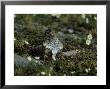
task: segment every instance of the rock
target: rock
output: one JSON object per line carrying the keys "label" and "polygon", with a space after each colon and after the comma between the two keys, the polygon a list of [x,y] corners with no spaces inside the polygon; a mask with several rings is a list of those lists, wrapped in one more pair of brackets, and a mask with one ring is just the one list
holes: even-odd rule
{"label": "rock", "polygon": [[73,33],[75,31],[72,29],[68,29],[69,34],[70,33]]}
{"label": "rock", "polygon": [[24,67],[28,65],[29,61],[30,60],[28,60],[24,57],[21,56],[17,54],[14,54],[14,64],[17,66],[23,66]]}
{"label": "rock", "polygon": [[74,56],[78,54],[79,53],[81,52],[78,50],[70,50],[72,51],[62,52],[63,57],[64,56],[68,56],[66,57],[70,56]]}
{"label": "rock", "polygon": [[[23,57],[17,54],[14,54],[14,65],[18,67],[25,67],[31,65],[29,64],[37,65],[35,64],[42,65],[43,63],[43,61],[39,59],[36,59],[30,56],[26,57]],[[29,60],[30,59],[32,60]]]}

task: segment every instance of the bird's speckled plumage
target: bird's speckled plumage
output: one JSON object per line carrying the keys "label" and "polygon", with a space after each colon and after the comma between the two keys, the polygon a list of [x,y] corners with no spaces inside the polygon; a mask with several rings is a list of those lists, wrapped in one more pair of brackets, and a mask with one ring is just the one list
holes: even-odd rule
{"label": "bird's speckled plumage", "polygon": [[[61,41],[59,40],[55,34],[50,31],[47,35],[47,39],[43,42],[43,46],[46,48],[50,49],[52,52],[52,56],[53,60],[57,60],[56,59],[55,57],[58,52],[60,52],[61,49],[63,49],[63,45]],[[46,32],[47,32],[47,31],[46,30]],[[49,37],[49,38],[48,39],[48,37]]]}

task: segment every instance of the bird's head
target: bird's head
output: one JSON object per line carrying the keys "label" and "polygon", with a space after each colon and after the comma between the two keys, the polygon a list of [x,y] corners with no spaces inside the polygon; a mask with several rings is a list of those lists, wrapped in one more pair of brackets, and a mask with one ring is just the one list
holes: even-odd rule
{"label": "bird's head", "polygon": [[50,28],[46,30],[45,33],[46,36],[53,36],[54,35],[51,29]]}

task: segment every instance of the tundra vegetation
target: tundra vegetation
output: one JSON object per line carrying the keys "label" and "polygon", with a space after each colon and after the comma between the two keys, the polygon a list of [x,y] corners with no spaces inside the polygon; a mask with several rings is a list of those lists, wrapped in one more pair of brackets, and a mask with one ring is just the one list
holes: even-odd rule
{"label": "tundra vegetation", "polygon": [[[95,14],[15,14],[14,19],[14,75],[17,76],[96,76],[97,74],[97,15]],[[63,45],[63,47],[56,55],[56,60],[53,60],[51,50],[45,48],[43,44],[47,38],[51,38],[51,36],[47,35],[45,35],[45,30],[50,29]]]}

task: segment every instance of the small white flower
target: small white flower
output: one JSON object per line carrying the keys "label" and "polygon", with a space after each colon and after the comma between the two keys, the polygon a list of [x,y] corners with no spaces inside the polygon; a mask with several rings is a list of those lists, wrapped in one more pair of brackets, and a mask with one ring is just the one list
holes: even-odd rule
{"label": "small white flower", "polygon": [[50,76],[51,76],[50,72],[49,75]]}
{"label": "small white flower", "polygon": [[54,16],[58,18],[62,15],[58,14],[52,14],[52,16]]}
{"label": "small white flower", "polygon": [[29,44],[29,42],[25,40],[24,41],[25,44]]}
{"label": "small white flower", "polygon": [[84,70],[87,72],[87,73],[92,69],[89,68]]}
{"label": "small white flower", "polygon": [[32,60],[31,56],[28,56],[27,58],[30,62]]}
{"label": "small white flower", "polygon": [[42,75],[45,75],[45,72],[41,72]]}
{"label": "small white flower", "polygon": [[25,40],[22,41],[26,44],[29,44],[29,42]]}
{"label": "small white flower", "polygon": [[38,60],[35,60],[36,63],[38,63]]}
{"label": "small white flower", "polygon": [[73,33],[74,32],[73,29],[68,29],[69,34],[70,33]]}
{"label": "small white flower", "polygon": [[88,68],[88,72],[89,71],[92,69]]}
{"label": "small white flower", "polygon": [[89,19],[87,17],[86,19],[86,23],[89,23]]}
{"label": "small white flower", "polygon": [[76,71],[73,71],[69,73],[73,74],[76,73],[74,72]]}
{"label": "small white flower", "polygon": [[66,76],[66,74],[63,75]]}
{"label": "small white flower", "polygon": [[82,14],[82,18],[85,19],[86,17],[86,15],[84,14]]}
{"label": "small white flower", "polygon": [[87,69],[84,70],[88,73],[90,71]]}
{"label": "small white flower", "polygon": [[40,57],[33,57],[36,59],[40,59]]}
{"label": "small white flower", "polygon": [[92,35],[93,34],[90,34],[86,37],[90,40],[93,38]]}
{"label": "small white flower", "polygon": [[90,45],[91,44],[91,40],[87,39],[86,41],[86,45]]}

